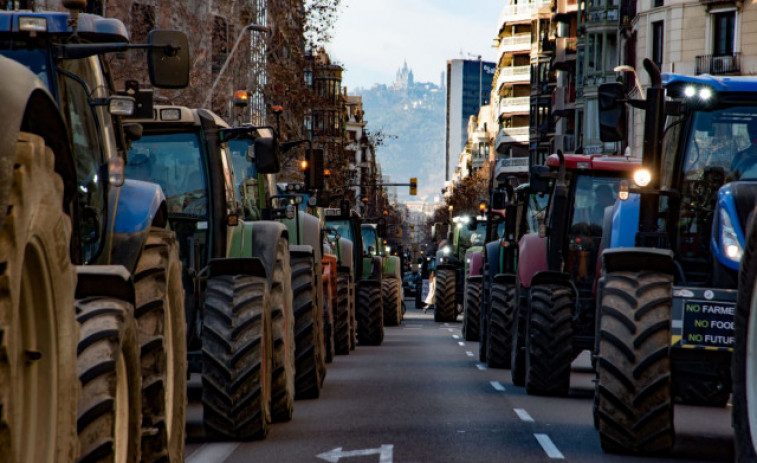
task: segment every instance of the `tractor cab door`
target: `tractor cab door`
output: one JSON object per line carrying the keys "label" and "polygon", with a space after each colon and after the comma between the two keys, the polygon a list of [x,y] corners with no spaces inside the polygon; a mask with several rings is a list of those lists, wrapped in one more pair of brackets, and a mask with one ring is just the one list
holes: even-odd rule
{"label": "tractor cab door", "polygon": [[129,152],[129,162],[125,169],[127,178],[157,183],[161,186],[166,197],[170,226],[175,232],[180,245],[180,255],[185,268],[201,269],[207,264],[209,253],[208,244],[211,238],[208,169],[199,130],[185,131],[172,131],[168,130],[152,131],[147,127],[141,139],[132,142]]}

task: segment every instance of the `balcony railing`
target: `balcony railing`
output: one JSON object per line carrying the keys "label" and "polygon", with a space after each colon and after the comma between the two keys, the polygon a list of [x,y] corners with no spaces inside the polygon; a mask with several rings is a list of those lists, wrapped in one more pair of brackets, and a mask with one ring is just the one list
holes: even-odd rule
{"label": "balcony railing", "polygon": [[611,23],[618,24],[620,14],[618,7],[613,7],[606,9],[597,9],[589,10],[588,25],[590,26],[594,23],[600,23],[607,22]]}
{"label": "balcony railing", "polygon": [[696,74],[700,74],[707,73],[713,75],[734,74],[740,72],[740,53],[737,52],[730,55],[721,55],[717,56],[711,55],[702,55],[696,57]]}
{"label": "balcony railing", "polygon": [[528,171],[529,160],[528,157],[513,157],[509,158],[503,158],[498,160],[495,166],[495,178],[499,181],[506,179],[506,174],[519,173],[524,173]]}
{"label": "balcony railing", "polygon": [[498,109],[499,107],[499,114],[506,113],[525,112],[529,112],[530,97],[515,97],[511,98],[504,98],[500,99]]}
{"label": "balcony railing", "polygon": [[535,2],[522,4],[509,5],[504,7],[500,15],[498,24],[501,26],[506,22],[518,21],[526,19],[530,20],[532,12],[542,7],[550,6],[550,0],[540,0]]}
{"label": "balcony railing", "polygon": [[501,128],[496,137],[494,143],[495,149],[504,143],[527,143],[529,140],[529,126],[523,127]]}
{"label": "balcony railing", "polygon": [[517,66],[503,67],[499,69],[499,75],[497,81],[497,89],[504,83],[521,82],[528,82],[530,79],[530,66],[526,65],[524,66]]}
{"label": "balcony railing", "polygon": [[522,51],[529,50],[531,41],[531,37],[529,33],[525,33],[507,37],[500,39],[499,52],[502,53],[517,51]]}

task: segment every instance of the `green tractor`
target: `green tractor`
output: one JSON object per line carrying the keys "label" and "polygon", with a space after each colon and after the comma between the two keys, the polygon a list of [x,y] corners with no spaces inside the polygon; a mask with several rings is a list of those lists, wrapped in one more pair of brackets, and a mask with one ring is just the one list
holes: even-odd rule
{"label": "green tractor", "polygon": [[[273,421],[291,420],[295,395],[294,318],[292,310],[292,285],[288,229],[283,224],[270,220],[261,220],[262,213],[248,210],[252,205],[242,201],[238,192],[243,183],[234,175],[232,151],[240,149],[260,176],[277,172],[279,168],[277,146],[272,134],[252,128],[232,128],[210,111],[179,106],[156,106],[152,118],[134,120],[143,126],[143,137],[131,145],[127,177],[155,182],[161,185],[167,196],[167,218],[179,241],[187,310],[187,330],[190,370],[202,375],[203,424],[209,438],[243,440],[265,438]],[[265,192],[265,182],[260,182],[260,191]]]}
{"label": "green tractor", "polygon": [[[438,322],[455,322],[461,311],[464,299],[464,285],[468,267],[468,260],[473,252],[481,250],[484,243],[486,228],[486,221],[465,215],[454,217],[452,225],[447,235],[447,244],[437,251],[436,260],[436,276],[434,306],[434,319]],[[480,278],[477,284],[480,293]]]}
{"label": "green tractor", "polygon": [[[147,47],[153,86],[179,89],[188,82],[188,49],[185,35],[170,31],[152,31],[148,44],[129,45],[128,34],[122,22],[89,14],[15,11],[0,13],[0,73],[3,83],[0,94],[4,115],[0,130],[0,181],[0,263],[0,460],[21,463],[133,461],[183,461],[185,397],[184,316],[175,235],[166,229],[164,195],[157,185],[123,180],[124,149],[138,131],[120,119],[134,110],[136,99],[145,95],[121,96],[115,91],[105,54]],[[66,6],[83,10],[85,2],[67,1]]]}

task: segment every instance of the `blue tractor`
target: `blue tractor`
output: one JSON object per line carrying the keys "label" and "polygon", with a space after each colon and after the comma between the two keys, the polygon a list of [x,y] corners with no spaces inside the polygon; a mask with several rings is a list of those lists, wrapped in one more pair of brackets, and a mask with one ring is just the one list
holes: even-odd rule
{"label": "blue tractor", "polygon": [[148,44],[130,44],[126,28],[120,21],[78,12],[87,2],[70,0],[62,4],[74,10],[68,13],[18,11],[0,13],[0,102],[4,115],[0,130],[0,206],[4,212],[0,229],[1,288],[0,306],[0,460],[13,462],[138,461],[183,461],[186,365],[182,351],[184,310],[177,246],[173,233],[166,229],[165,198],[158,185],[124,180],[125,151],[129,141],[139,136],[139,127],[125,125],[120,117],[133,113],[137,99],[150,111],[151,100],[135,87],[129,96],[116,93],[105,54],[147,47],[152,85],[169,88],[185,87],[188,81],[188,48],[185,34],[169,31],[152,31]]}
{"label": "blue tractor", "polygon": [[649,59],[643,63],[652,81],[644,100],[627,100],[619,83],[600,86],[600,124],[602,139],[607,142],[620,141],[625,133],[625,102],[646,111],[642,165],[634,174],[633,181],[621,185],[618,202],[606,211],[603,234],[602,274],[597,305],[595,355],[597,374],[594,414],[603,449],[609,452],[648,454],[668,451],[673,447],[674,433],[673,411],[674,401],[724,407],[731,391],[731,354],[734,341],[734,314],[739,263],[744,251],[744,229],[757,197],[757,159],[752,141],[757,138],[757,79],[745,77],[686,76],[661,73]]}

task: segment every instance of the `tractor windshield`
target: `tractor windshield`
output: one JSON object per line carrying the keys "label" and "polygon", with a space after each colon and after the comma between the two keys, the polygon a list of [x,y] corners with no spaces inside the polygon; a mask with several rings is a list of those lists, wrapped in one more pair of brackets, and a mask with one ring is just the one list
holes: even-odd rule
{"label": "tractor windshield", "polygon": [[236,187],[238,191],[246,179],[257,179],[257,172],[255,163],[248,161],[246,156],[248,148],[253,145],[253,140],[249,139],[232,139],[228,144],[231,155],[232,166],[235,176],[237,184]]}
{"label": "tractor windshield", "polygon": [[377,251],[375,248],[377,237],[376,231],[373,227],[367,226],[362,226],[361,229],[363,245],[363,251],[364,255],[376,255]]}
{"label": "tractor windshield", "polygon": [[476,228],[472,230],[468,228],[468,226],[464,224],[459,224],[460,229],[459,238],[459,250],[462,252],[473,246],[481,246],[485,245],[486,221],[477,221]]}
{"label": "tractor windshield", "polygon": [[327,223],[327,227],[333,229],[343,238],[355,242],[353,235],[352,237],[352,232],[350,224],[348,220],[329,220]]}
{"label": "tractor windshield", "polygon": [[166,195],[169,215],[192,218],[207,218],[208,208],[207,178],[201,150],[198,132],[185,132],[183,133],[162,133],[145,135],[137,141],[132,142],[129,152],[129,160],[126,170],[127,178],[158,183]]}

